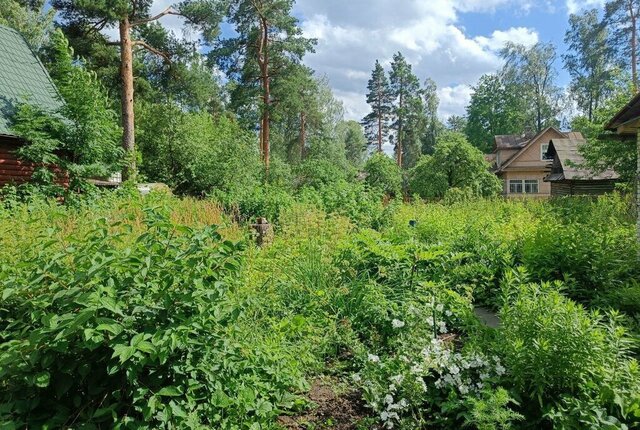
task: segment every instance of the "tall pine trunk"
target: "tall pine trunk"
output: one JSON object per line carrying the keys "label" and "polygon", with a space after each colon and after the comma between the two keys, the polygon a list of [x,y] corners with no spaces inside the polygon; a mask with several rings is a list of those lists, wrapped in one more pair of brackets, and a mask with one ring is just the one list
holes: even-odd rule
{"label": "tall pine trunk", "polygon": [[[382,114],[382,108],[381,103],[379,98],[378,105],[378,112],[377,116],[378,122],[378,152],[380,153],[383,151],[382,146],[382,137],[383,133],[382,126],[383,121]],[[383,92],[379,91],[379,95]],[[382,95],[378,96],[382,98]]]}
{"label": "tall pine trunk", "polygon": [[122,174],[123,180],[135,179],[136,173],[135,140],[134,97],[133,56],[133,47],[131,39],[131,26],[128,18],[126,16],[119,24],[120,39],[121,63],[120,74],[122,87],[121,94],[123,136],[122,137],[122,145],[125,152],[125,161]]}
{"label": "tall pine trunk", "polygon": [[633,83],[634,93],[638,93],[638,83],[637,60],[637,19],[638,19],[634,6],[633,1],[629,0],[628,4],[630,17],[631,29],[631,53],[632,79]]}
{"label": "tall pine trunk", "polygon": [[301,162],[304,158],[305,149],[306,143],[306,116],[305,112],[301,112],[300,115],[300,122],[299,143],[300,160]]}
{"label": "tall pine trunk", "polygon": [[403,104],[403,92],[404,90],[401,82],[401,86],[399,98],[399,106],[398,127],[398,135],[396,140],[397,144],[397,163],[400,168],[402,168],[403,156],[403,144],[402,140],[403,136],[403,117],[404,113]]}
{"label": "tall pine trunk", "polygon": [[261,80],[263,92],[263,107],[261,133],[261,154],[265,169],[265,176],[268,177],[270,164],[270,106],[271,102],[270,91],[270,87],[268,41],[268,24],[265,18],[261,16],[260,20],[261,32],[259,48],[258,61],[261,73]]}

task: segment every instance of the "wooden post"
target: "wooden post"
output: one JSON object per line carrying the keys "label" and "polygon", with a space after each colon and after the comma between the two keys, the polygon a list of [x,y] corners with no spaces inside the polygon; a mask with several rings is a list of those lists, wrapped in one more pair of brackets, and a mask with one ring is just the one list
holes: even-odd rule
{"label": "wooden post", "polygon": [[636,186],[636,198],[637,220],[637,240],[639,247],[639,252],[638,254],[640,259],[640,127],[637,132],[636,146],[637,156],[637,166],[635,186]]}
{"label": "wooden post", "polygon": [[266,218],[261,217],[257,219],[256,223],[251,226],[256,234],[256,243],[258,246],[262,246],[271,242],[273,238],[273,231],[271,226],[268,222]]}

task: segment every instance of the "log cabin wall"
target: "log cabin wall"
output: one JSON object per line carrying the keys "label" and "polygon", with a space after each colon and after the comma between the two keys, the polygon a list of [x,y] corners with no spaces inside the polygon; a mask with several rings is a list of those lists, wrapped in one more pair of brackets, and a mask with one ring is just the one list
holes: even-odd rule
{"label": "log cabin wall", "polygon": [[[30,181],[35,170],[39,167],[36,163],[20,160],[16,152],[19,147],[23,144],[19,139],[5,136],[0,136],[0,186],[9,185],[19,185]],[[57,178],[56,183],[66,187],[69,185],[69,180],[68,175],[55,165],[48,167],[55,173]]]}
{"label": "log cabin wall", "polygon": [[558,181],[551,182],[551,196],[594,196],[606,194],[614,191],[616,182],[615,180],[603,180],[589,181],[585,180],[575,181]]}

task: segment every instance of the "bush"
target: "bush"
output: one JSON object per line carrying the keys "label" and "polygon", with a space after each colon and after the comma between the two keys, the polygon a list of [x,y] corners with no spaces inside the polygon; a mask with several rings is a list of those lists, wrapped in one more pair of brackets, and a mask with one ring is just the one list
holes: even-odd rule
{"label": "bush", "polygon": [[[558,289],[559,285],[521,285],[517,282],[505,282],[505,297],[509,297],[500,313],[502,321],[500,346],[513,388],[521,399],[530,423],[538,422],[546,411],[554,411],[551,415],[556,423],[568,421],[578,412],[586,415],[599,414],[599,410],[629,425],[638,424],[640,417],[640,373],[636,362],[632,358],[632,342],[615,314],[608,315],[606,319],[597,313],[590,313],[581,306],[562,296]],[[598,407],[584,410],[575,407],[575,401],[590,403]]]}
{"label": "bush", "polygon": [[376,153],[368,159],[363,170],[367,174],[366,181],[372,188],[378,189],[384,193],[391,196],[401,196],[402,192],[402,174],[400,169],[397,165],[394,160],[382,153]]}
{"label": "bush", "polygon": [[502,188],[501,182],[494,174],[489,171],[489,166],[483,155],[479,150],[468,143],[463,135],[453,132],[447,132],[440,136],[436,144],[434,154],[421,157],[416,166],[409,173],[409,189],[412,194],[417,194],[426,199],[440,199],[445,197],[450,189],[454,188],[467,190],[470,195],[488,197],[497,195]]}
{"label": "bush", "polygon": [[3,285],[0,336],[3,340],[0,350],[0,421],[4,427],[141,427],[236,428],[241,423],[271,423],[281,409],[295,406],[296,399],[289,390],[305,388],[297,358],[278,345],[277,332],[262,338],[252,328],[239,323],[242,305],[231,301],[231,292],[242,261],[242,245],[223,240],[214,226],[199,230],[173,224],[157,212],[147,211],[147,229],[123,252],[120,248],[124,235],[115,235],[104,221],[84,238],[60,251],[55,250],[51,241],[42,236],[33,254],[37,257],[13,266],[4,265],[1,276]]}

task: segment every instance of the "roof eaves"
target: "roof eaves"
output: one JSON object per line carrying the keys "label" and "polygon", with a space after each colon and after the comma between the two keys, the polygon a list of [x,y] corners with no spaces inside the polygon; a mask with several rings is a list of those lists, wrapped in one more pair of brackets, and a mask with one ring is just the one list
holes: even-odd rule
{"label": "roof eaves", "polygon": [[566,137],[566,134],[558,130],[556,127],[551,126],[544,129],[538,133],[523,147],[512,157],[504,163],[503,163],[501,167],[501,171],[508,166],[521,155],[531,146],[543,135],[548,131],[552,129],[561,135]]}

